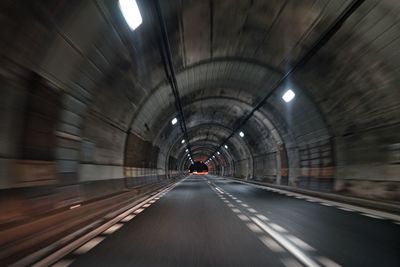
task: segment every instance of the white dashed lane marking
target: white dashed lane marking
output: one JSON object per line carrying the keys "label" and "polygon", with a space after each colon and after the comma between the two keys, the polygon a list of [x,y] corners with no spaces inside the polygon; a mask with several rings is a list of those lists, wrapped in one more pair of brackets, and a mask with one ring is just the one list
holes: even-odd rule
{"label": "white dashed lane marking", "polygon": [[251,222],[250,223],[246,223],[247,227],[252,231],[256,233],[262,233],[263,231],[255,224]]}
{"label": "white dashed lane marking", "polygon": [[256,216],[260,219],[264,221],[269,221],[269,219],[265,216],[261,214],[256,214]]}
{"label": "white dashed lane marking", "polygon": [[80,254],[78,255],[84,254],[86,253],[97,245],[105,239],[105,237],[104,237],[99,236],[92,239],[88,242],[83,245],[74,251],[73,254]]}
{"label": "white dashed lane marking", "polygon": [[246,221],[250,221],[250,220],[246,215],[242,214],[238,214],[238,216],[241,220]]}
{"label": "white dashed lane marking", "polygon": [[249,208],[248,211],[252,213],[257,213],[257,211],[255,209],[251,208]]}
{"label": "white dashed lane marking", "polygon": [[122,219],[121,222],[127,222],[131,220],[135,217],[135,215],[131,215],[133,214],[129,215]]}
{"label": "white dashed lane marking", "polygon": [[116,223],[118,224],[115,224],[103,232],[103,234],[111,234],[118,230],[119,229],[124,225],[120,223]]}
{"label": "white dashed lane marking", "polygon": [[142,212],[144,209],[142,208],[140,208],[138,209],[133,212],[134,214],[138,214]]}

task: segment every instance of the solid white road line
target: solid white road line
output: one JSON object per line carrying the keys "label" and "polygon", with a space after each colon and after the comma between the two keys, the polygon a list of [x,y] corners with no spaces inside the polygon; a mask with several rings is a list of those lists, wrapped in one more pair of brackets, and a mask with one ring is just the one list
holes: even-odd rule
{"label": "solid white road line", "polygon": [[263,242],[264,245],[268,247],[271,251],[280,253],[285,252],[285,251],[282,246],[281,246],[275,241],[271,238],[267,236],[262,236],[258,238]]}
{"label": "solid white road line", "polygon": [[287,231],[287,230],[280,226],[274,223],[269,223],[270,226],[274,229],[279,232],[286,233]]}
{"label": "solid white road line", "polygon": [[287,267],[302,267],[302,266],[297,260],[290,258],[286,258],[281,260],[283,264]]}
{"label": "solid white road line", "polygon": [[379,219],[383,219],[383,218],[372,214],[364,213],[360,213],[364,216],[366,216],[372,218]]}
{"label": "solid white road line", "polygon": [[332,207],[333,205],[328,203],[322,202],[323,203],[319,203],[322,205]]}
{"label": "solid white road line", "polygon": [[317,260],[326,267],[340,267],[342,266],[337,263],[328,258],[324,257],[317,257]]}
{"label": "solid white road line", "polygon": [[[160,193],[158,193],[150,197],[149,197],[141,202],[115,216],[114,218],[108,221],[95,229],[73,241],[68,243],[68,244],[54,252],[50,255],[40,260],[31,266],[35,267],[48,266],[52,264],[61,260],[64,256],[73,251],[78,247],[88,241],[100,234],[111,226],[125,218],[134,211],[150,200],[157,199],[159,198]],[[27,256],[14,264],[15,266],[23,265],[31,265],[29,264],[24,264],[28,261],[31,261],[30,256]],[[163,189],[161,192],[165,192],[166,190],[170,190],[178,185],[188,178],[185,178],[178,182]]]}
{"label": "solid white road line", "polygon": [[261,214],[256,214],[256,216],[260,219],[264,221],[269,221],[269,219],[265,216]]}
{"label": "solid white road line", "polygon": [[345,211],[352,212],[354,212],[354,210],[342,207],[338,207],[338,209]]}
{"label": "solid white road line", "polygon": [[297,246],[304,250],[311,251],[315,251],[315,249],[306,243],[302,240],[300,239],[295,236],[291,235],[290,235],[286,237],[288,238],[288,239]]}
{"label": "solid white road line", "polygon": [[270,227],[265,224],[259,219],[256,217],[251,217],[251,220],[254,222],[262,229],[266,232],[273,238],[282,246],[293,255],[302,263],[308,267],[316,267],[320,266],[319,264],[305,254],[299,249],[295,246],[293,245],[277,232]]}
{"label": "solid white road line", "polygon": [[217,187],[214,188],[222,194],[224,194],[223,191],[222,191]]}

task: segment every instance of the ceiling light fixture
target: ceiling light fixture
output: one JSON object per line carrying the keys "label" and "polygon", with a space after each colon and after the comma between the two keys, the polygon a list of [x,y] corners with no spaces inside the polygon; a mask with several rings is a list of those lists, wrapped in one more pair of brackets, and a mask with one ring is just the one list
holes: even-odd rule
{"label": "ceiling light fixture", "polygon": [[128,25],[132,31],[142,24],[142,16],[141,16],[139,8],[135,0],[119,0],[119,5],[122,13]]}
{"label": "ceiling light fixture", "polygon": [[289,89],[283,94],[282,99],[287,103],[293,100],[295,96],[295,93],[290,89]]}

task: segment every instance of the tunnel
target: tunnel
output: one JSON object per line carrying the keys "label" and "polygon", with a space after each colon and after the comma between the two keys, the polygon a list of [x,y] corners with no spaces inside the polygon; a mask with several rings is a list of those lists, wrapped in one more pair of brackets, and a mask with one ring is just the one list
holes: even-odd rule
{"label": "tunnel", "polygon": [[391,0],[113,0],[64,1],[2,0],[0,8],[0,266],[326,266],[400,266],[400,2]]}
{"label": "tunnel", "polygon": [[204,163],[200,161],[197,161],[195,162],[189,166],[189,172],[195,174],[208,174],[208,168],[207,164]]}

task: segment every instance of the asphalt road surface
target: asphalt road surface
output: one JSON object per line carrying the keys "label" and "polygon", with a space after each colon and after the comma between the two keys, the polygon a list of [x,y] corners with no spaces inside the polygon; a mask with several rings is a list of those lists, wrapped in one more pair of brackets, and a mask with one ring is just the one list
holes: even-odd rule
{"label": "asphalt road surface", "polygon": [[366,214],[309,198],[290,196],[214,176],[200,176],[194,175],[189,177],[159,199],[143,207],[141,212],[116,225],[110,230],[95,238],[79,249],[65,257],[61,263],[72,263],[72,266],[246,266],[325,266],[329,267],[342,266],[400,266],[400,226],[395,222],[383,219],[371,214]]}

